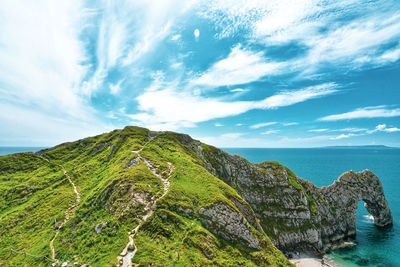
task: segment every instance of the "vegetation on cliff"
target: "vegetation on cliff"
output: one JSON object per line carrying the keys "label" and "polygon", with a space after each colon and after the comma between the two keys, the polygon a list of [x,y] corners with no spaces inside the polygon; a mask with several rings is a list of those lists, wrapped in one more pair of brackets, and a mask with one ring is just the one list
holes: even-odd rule
{"label": "vegetation on cliff", "polygon": [[138,127],[127,128],[61,145],[34,153],[23,153],[0,157],[0,264],[42,266],[47,266],[51,263],[74,263],[95,266],[130,266],[134,263],[145,266],[152,262],[156,265],[193,266],[213,265],[222,266],[244,265],[249,266],[291,266],[281,251],[302,250],[322,253],[355,234],[355,217],[358,201],[365,201],[368,210],[374,217],[376,226],[383,227],[392,225],[392,216],[379,179],[369,170],[357,173],[351,171],[344,174],[333,184],[327,187],[318,188],[309,182],[298,177],[288,168],[274,161],[266,161],[254,164],[239,156],[232,156],[221,150],[192,139],[187,135],[170,132],[154,132]]}
{"label": "vegetation on cliff", "polygon": [[[291,265],[262,230],[258,230],[244,219],[247,228],[259,245],[257,249],[247,246],[244,241],[234,235],[225,238],[207,228],[199,214],[199,210],[221,203],[244,218],[237,205],[247,205],[236,190],[206,170],[204,162],[192,148],[180,140],[183,136],[169,132],[159,133],[136,127],[127,127],[123,129],[65,144],[33,154],[17,154],[0,157],[0,263],[15,265],[49,265],[51,257],[50,243],[59,228],[59,233],[54,240],[55,261],[101,266],[118,264],[118,257],[128,242],[129,233],[141,222],[138,233],[134,237],[137,250],[132,262],[145,265],[152,262],[156,265],[172,264],[177,266],[198,265],[262,265],[283,266]],[[65,223],[66,212],[77,201],[73,188],[63,172],[63,168],[75,184],[81,198],[78,206]],[[170,184],[165,196],[160,198],[163,193],[163,183],[146,163],[151,164],[157,174],[165,177],[170,163],[173,169],[169,180]],[[141,220],[151,200],[156,200],[156,207],[149,219]],[[48,256],[38,258],[13,252],[26,252],[30,254]]]}

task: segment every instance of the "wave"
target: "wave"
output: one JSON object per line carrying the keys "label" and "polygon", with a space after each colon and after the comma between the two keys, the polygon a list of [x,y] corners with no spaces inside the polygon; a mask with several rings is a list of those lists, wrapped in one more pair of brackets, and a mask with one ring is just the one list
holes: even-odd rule
{"label": "wave", "polygon": [[364,221],[369,223],[373,223],[374,221],[374,219],[372,215],[368,214],[369,215],[363,215],[363,217],[365,220]]}

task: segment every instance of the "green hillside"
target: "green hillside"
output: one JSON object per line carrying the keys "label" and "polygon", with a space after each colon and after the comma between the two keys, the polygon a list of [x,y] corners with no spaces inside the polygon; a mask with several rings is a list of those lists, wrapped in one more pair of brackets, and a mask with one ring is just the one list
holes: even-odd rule
{"label": "green hillside", "polygon": [[[201,157],[202,153],[208,155],[217,149],[195,141],[187,141],[188,136],[169,132],[151,132],[146,129],[137,127],[127,127],[123,129],[65,144],[33,154],[19,154],[0,156],[0,264],[15,266],[50,266],[52,261],[85,264],[93,266],[114,266],[133,256],[132,262],[141,265],[198,266],[212,265],[221,266],[289,266],[289,262],[272,243],[261,227],[251,208],[234,187],[211,173],[209,163]],[[226,215],[227,221],[216,219],[214,210],[219,210]],[[232,222],[235,227],[231,229],[226,222]],[[129,243],[130,233],[133,241]]]}

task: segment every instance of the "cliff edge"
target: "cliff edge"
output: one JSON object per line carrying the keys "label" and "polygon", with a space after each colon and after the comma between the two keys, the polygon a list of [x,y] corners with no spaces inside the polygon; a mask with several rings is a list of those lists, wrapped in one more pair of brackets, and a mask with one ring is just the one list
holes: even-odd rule
{"label": "cliff edge", "polygon": [[368,170],[356,173],[352,171],[344,173],[331,186],[319,188],[306,180],[298,177],[288,168],[274,161],[267,161],[257,164],[250,163],[245,159],[238,156],[232,156],[225,152],[213,147],[209,147],[201,152],[207,169],[214,175],[218,177],[236,189],[239,193],[253,209],[263,229],[279,249],[286,251],[310,251],[318,253],[323,253],[351,238],[355,238],[356,230],[356,219],[357,205],[359,201],[364,201],[366,209],[373,216],[375,225],[379,227],[387,227],[392,225],[392,217],[390,208],[384,194],[382,183],[376,175]]}

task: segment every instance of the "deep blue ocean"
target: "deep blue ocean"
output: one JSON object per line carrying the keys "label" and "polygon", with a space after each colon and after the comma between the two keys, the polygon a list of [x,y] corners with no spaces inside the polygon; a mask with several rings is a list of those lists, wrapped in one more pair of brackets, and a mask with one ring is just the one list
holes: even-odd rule
{"label": "deep blue ocean", "polygon": [[[276,160],[288,167],[298,176],[308,180],[320,187],[330,185],[344,172],[350,170],[359,171],[370,168],[382,181],[386,197],[393,214],[394,222],[393,228],[385,230],[378,229],[373,225],[373,220],[360,201],[357,216],[357,233],[356,240],[357,246],[351,249],[341,249],[330,253],[328,257],[345,266],[381,266],[394,267],[400,266],[400,174],[400,149],[330,148],[288,149],[243,148],[225,148],[224,151],[242,156],[255,163],[268,160]],[[28,151],[36,151],[43,148],[31,147],[0,147],[0,155]]]}
{"label": "deep blue ocean", "polygon": [[361,200],[358,206],[356,223],[357,227],[356,246],[351,249],[339,249],[326,256],[345,266],[400,266],[400,160],[400,149],[332,148],[290,149],[225,148],[223,149],[231,154],[237,154],[255,163],[268,160],[275,160],[290,168],[296,175],[312,182],[319,187],[331,185],[343,172],[350,170],[359,171],[370,168],[382,181],[385,194],[391,208],[394,221],[393,228],[385,230],[378,229],[374,226],[372,217],[366,210]]}

